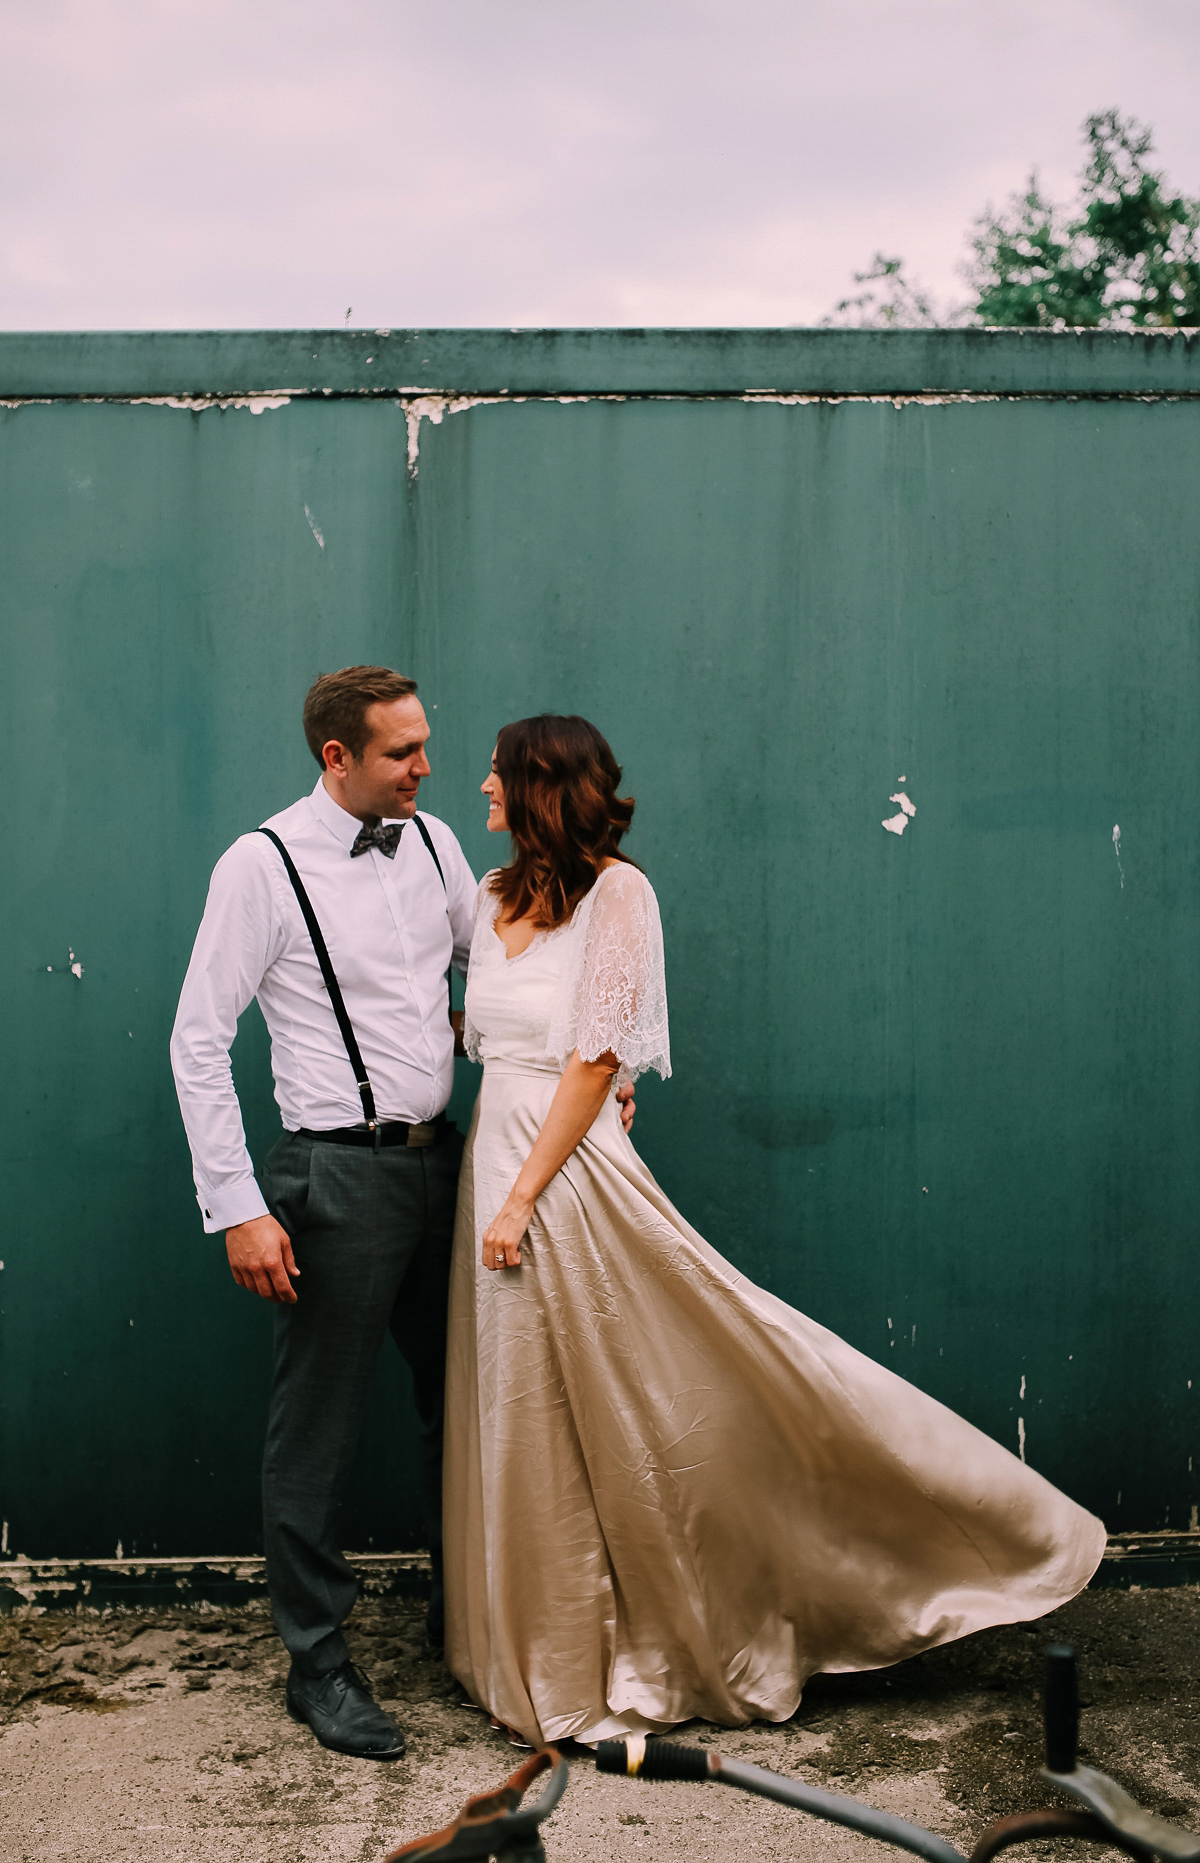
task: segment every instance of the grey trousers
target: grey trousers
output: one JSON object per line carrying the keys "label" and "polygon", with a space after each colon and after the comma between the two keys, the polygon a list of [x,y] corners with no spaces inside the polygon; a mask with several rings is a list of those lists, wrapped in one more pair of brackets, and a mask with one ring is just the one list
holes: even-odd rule
{"label": "grey trousers", "polygon": [[298,1268],[297,1303],[275,1308],[274,1373],[263,1465],[264,1532],[268,1585],[274,1618],[284,1643],[302,1671],[316,1676],[338,1665],[348,1654],[340,1628],[357,1597],[358,1581],[336,1542],[336,1510],[351,1468],[372,1378],[386,1332],[390,1331],[412,1372],[421,1436],[422,1504],[436,1580],[441,1564],[441,1473],[448,1280],[462,1137],[450,1127],[439,1144],[426,1148],[358,1149],[286,1134],[265,1163],[264,1191],[269,1208],[291,1239]]}

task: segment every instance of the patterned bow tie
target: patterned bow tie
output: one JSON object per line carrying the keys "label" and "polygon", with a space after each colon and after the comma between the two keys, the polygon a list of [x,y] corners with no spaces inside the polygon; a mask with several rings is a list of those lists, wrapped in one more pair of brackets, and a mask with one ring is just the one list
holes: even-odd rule
{"label": "patterned bow tie", "polygon": [[374,846],[388,859],[394,859],[405,823],[384,824],[380,823],[372,828],[364,826],[358,834],[350,850],[351,858],[364,854]]}

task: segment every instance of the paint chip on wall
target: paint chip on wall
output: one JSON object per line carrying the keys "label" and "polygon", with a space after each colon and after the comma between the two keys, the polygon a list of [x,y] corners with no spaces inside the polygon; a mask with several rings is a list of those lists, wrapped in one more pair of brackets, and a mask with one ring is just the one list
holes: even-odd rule
{"label": "paint chip on wall", "polygon": [[889,796],[889,801],[899,806],[899,813],[883,820],[881,825],[885,830],[898,836],[902,835],[910,819],[915,816],[916,808],[906,793],[902,790]]}

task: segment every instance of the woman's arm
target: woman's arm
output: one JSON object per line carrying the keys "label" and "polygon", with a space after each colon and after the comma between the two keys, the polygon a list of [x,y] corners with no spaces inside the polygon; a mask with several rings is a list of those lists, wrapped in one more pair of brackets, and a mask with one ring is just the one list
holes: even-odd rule
{"label": "woman's arm", "polygon": [[593,1123],[610,1091],[619,1062],[615,1054],[604,1054],[597,1061],[583,1062],[577,1050],[567,1063],[539,1135],[499,1213],[482,1235],[482,1262],[486,1269],[520,1266],[520,1245],[527,1232],[537,1198],[579,1145]]}

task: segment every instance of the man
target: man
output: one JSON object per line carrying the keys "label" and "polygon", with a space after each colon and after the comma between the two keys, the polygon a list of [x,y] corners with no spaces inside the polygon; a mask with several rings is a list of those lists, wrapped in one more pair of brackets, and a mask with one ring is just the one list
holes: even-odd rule
{"label": "man", "polygon": [[[292,1658],[286,1705],[327,1747],[366,1758],[396,1759],[404,1752],[404,1733],[375,1703],[351,1662],[341,1628],[357,1594],[357,1580],[333,1537],[334,1514],[354,1453],[372,1374],[387,1330],[411,1366],[422,1438],[424,1511],[434,1578],[428,1621],[430,1640],[441,1640],[441,1452],[447,1284],[462,1138],[443,1116],[452,1085],[455,1036],[448,1013],[448,967],[466,968],[476,887],[456,838],[443,822],[416,813],[430,730],[413,681],[381,667],[356,666],[317,679],[304,702],[304,730],[321,772],[313,792],[266,823],[290,856],[328,950],[335,985],[328,989],[300,901],[278,846],[261,831],[243,835],[217,863],[179,1006],[170,1049],[206,1232],[224,1231],[234,1281],[276,1305],[274,1376],[263,1469],[264,1530],[268,1583],[276,1625]],[[255,995],[266,1019],[284,1135],[267,1160],[260,1191],[247,1150],[228,1057],[238,1018]],[[339,987],[368,1083],[363,1097],[332,1002]]]}
{"label": "man", "polygon": [[[441,1460],[447,1290],[461,1137],[443,1116],[452,1085],[455,1035],[448,1012],[448,967],[466,968],[476,888],[458,842],[446,824],[416,811],[430,730],[413,681],[384,668],[358,665],[318,679],[304,700],[304,730],[322,772],[312,793],[236,842],[215,868],[172,1036],[172,1059],[206,1231],[223,1231],[234,1280],[276,1306],[275,1366],[263,1469],[264,1535],[272,1613],[292,1660],[287,1686],[288,1709],[333,1750],[388,1760],[404,1753],[404,1732],[378,1707],[352,1664],[341,1629],[357,1594],[357,1580],[333,1537],[334,1515],[354,1454],[371,1377],[387,1330],[411,1367],[422,1438],[424,1515],[434,1574],[427,1628],[435,1647],[442,1641]],[[228,1060],[238,1018],[256,995],[267,1023],[284,1136],[267,1159],[262,1190],[254,1179]],[[631,1089],[620,1094],[627,1130],[634,1116]]]}

